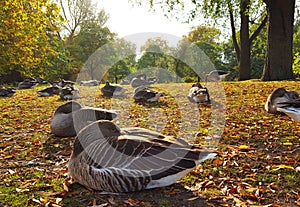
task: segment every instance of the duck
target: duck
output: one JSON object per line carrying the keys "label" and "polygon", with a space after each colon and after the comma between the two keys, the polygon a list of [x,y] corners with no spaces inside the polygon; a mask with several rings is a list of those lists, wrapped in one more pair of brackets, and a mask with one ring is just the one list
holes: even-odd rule
{"label": "duck", "polygon": [[43,97],[47,96],[58,95],[59,95],[61,88],[62,87],[56,86],[52,86],[48,87],[44,89],[37,91],[38,94]]}
{"label": "duck", "polygon": [[122,87],[122,86],[114,84],[110,84],[110,82],[108,81],[106,81],[105,86],[104,85],[101,89],[101,93],[102,91],[103,96],[108,97],[120,97],[124,96],[126,91],[127,91],[127,89]]}
{"label": "duck", "polygon": [[99,108],[87,107],[82,107],[78,102],[74,101],[70,101],[63,104],[58,107],[54,113],[50,125],[51,133],[59,137],[69,137],[76,136],[77,132],[78,132],[87,125],[94,121],[101,119],[112,120],[118,116],[114,111]]}
{"label": "duck", "polygon": [[198,83],[194,83],[190,89],[188,94],[187,96],[188,100],[192,103],[210,103],[210,97],[208,89],[200,84],[200,82],[196,82]]}
{"label": "duck", "polygon": [[141,86],[136,89],[133,97],[135,102],[157,102],[159,99],[163,94],[152,89],[149,87]]}
{"label": "duck", "polygon": [[208,82],[218,82],[224,79],[228,74],[228,72],[221,70],[214,70],[212,71],[205,76],[205,81]]}
{"label": "duck", "polygon": [[279,108],[278,106],[277,111],[284,113],[294,120],[295,122],[300,123],[300,98],[289,101],[283,102],[279,102]]}
{"label": "duck", "polygon": [[111,121],[103,120],[99,120],[88,125],[79,132],[74,141],[73,150],[68,163],[68,172],[74,181],[90,189],[107,192],[118,193],[122,193],[140,191],[146,189],[150,189],[172,185],[196,167],[200,163],[208,159],[214,158],[217,154],[216,152],[202,149],[191,145],[182,139],[170,136],[166,136],[157,132],[138,127],[120,128]]}
{"label": "duck", "polygon": [[9,97],[13,96],[16,92],[16,89],[14,88],[7,88],[3,86],[0,86],[0,97]]}
{"label": "duck", "polygon": [[72,85],[65,85],[64,87],[60,88],[59,95],[61,100],[68,100],[77,99],[81,98],[80,93],[78,88]]}
{"label": "duck", "polygon": [[272,92],[268,97],[266,102],[264,106],[265,110],[269,113],[273,113],[274,114],[278,112],[277,110],[280,105],[282,105],[279,103],[284,102],[291,101],[299,98],[299,94],[295,91],[286,90],[285,88],[281,87],[273,90]]}

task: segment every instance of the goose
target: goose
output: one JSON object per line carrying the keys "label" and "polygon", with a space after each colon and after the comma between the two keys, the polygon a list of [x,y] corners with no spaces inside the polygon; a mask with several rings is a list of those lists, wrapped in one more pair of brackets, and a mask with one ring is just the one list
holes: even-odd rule
{"label": "goose", "polygon": [[189,94],[187,96],[188,100],[193,103],[210,103],[210,97],[209,92],[207,88],[202,86],[199,81],[198,83],[193,84],[190,90],[189,89]]}
{"label": "goose", "polygon": [[111,84],[107,81],[105,85],[101,89],[102,94],[107,97],[119,97],[124,96],[126,91],[128,90],[118,85],[112,84]]}
{"label": "goose", "polygon": [[30,79],[25,79],[25,80],[19,83],[18,84],[18,89],[28,89],[32,88],[39,83],[34,79],[32,78],[28,78]]}
{"label": "goose", "polygon": [[267,112],[272,113],[276,113],[278,108],[281,104],[279,103],[290,101],[299,98],[299,96],[297,92],[293,91],[289,91],[284,88],[276,88],[278,89],[274,89],[270,95],[268,97],[264,107]]}
{"label": "goose", "polygon": [[46,80],[42,78],[38,77],[37,79],[36,77],[36,81],[39,83],[37,84],[49,84],[49,81]]}
{"label": "goose", "polygon": [[207,82],[218,82],[224,79],[228,74],[228,72],[221,70],[214,70],[212,71],[206,75],[205,80]]}
{"label": "goose", "polygon": [[130,83],[130,81],[125,79],[122,79],[120,83],[120,85],[129,85]]}
{"label": "goose", "polygon": [[68,86],[73,86],[75,83],[72,81],[61,79],[57,82],[55,82],[55,84],[63,88],[63,87]]}
{"label": "goose", "polygon": [[282,112],[289,116],[291,118],[296,122],[300,123],[300,98],[289,101],[283,102],[278,103],[281,105],[278,108],[277,106],[277,111]]}
{"label": "goose", "polygon": [[16,89],[14,88],[7,88],[3,86],[0,86],[0,97],[10,97],[14,94],[16,93]]}
{"label": "goose", "polygon": [[100,81],[94,80],[89,80],[87,81],[80,81],[80,86],[99,86],[100,85]]}
{"label": "goose", "polygon": [[148,79],[147,78],[146,74],[141,74],[137,76],[131,80],[131,83],[130,83],[133,88],[136,88],[142,86],[146,86],[144,87],[150,86],[150,85],[155,83],[158,80],[154,77],[152,77]]}
{"label": "goose", "polygon": [[174,183],[191,171],[200,163],[208,159],[215,157],[217,153],[201,149],[190,145],[182,139],[163,135],[153,131],[137,127],[125,128],[121,129],[111,121],[104,120],[100,120],[90,124],[80,131],[75,139],[72,153],[68,165],[68,171],[73,180],[81,184],[90,189],[108,192],[117,193],[140,191],[146,189],[168,186]]}
{"label": "goose", "polygon": [[65,85],[62,89],[61,87],[59,93],[60,99],[65,100],[69,100],[81,98],[79,91],[79,89],[72,85]]}
{"label": "goose", "polygon": [[37,93],[41,96],[46,96],[59,95],[61,88],[58,86],[50,86],[50,87],[37,91]]}
{"label": "goose", "polygon": [[150,86],[150,84],[147,80],[135,77],[135,78],[132,79],[130,84],[131,84],[132,87],[135,88],[142,86]]}
{"label": "goose", "polygon": [[117,115],[115,112],[108,110],[98,108],[86,107],[82,107],[78,102],[74,101],[70,101],[66,103],[59,106],[54,113],[50,126],[51,132],[55,135],[61,137],[68,137],[75,136],[77,132],[87,125],[95,121],[100,119],[113,120]]}
{"label": "goose", "polygon": [[159,80],[155,77],[151,77],[147,79],[150,84],[153,84],[157,82]]}
{"label": "goose", "polygon": [[157,102],[159,99],[163,94],[160,92],[158,92],[148,87],[142,86],[140,86],[135,90],[134,97],[133,97],[135,102]]}

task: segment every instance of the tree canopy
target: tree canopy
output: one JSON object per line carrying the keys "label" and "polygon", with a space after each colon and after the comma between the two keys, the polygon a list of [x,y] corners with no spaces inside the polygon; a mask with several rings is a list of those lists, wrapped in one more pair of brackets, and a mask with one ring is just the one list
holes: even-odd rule
{"label": "tree canopy", "polygon": [[45,73],[40,66],[51,67],[54,61],[58,64],[59,60],[66,61],[64,51],[61,47],[60,41],[57,35],[59,31],[59,24],[63,21],[62,17],[58,14],[59,10],[57,5],[48,0],[6,0],[0,2],[0,63],[0,74],[5,74],[10,72],[8,71],[16,70],[25,76],[36,75],[45,75]]}

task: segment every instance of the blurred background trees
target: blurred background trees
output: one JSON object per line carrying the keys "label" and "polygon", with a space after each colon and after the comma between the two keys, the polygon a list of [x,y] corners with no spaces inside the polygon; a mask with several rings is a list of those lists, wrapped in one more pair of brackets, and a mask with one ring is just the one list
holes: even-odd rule
{"label": "blurred background trees", "polygon": [[[231,72],[227,79],[232,80],[246,80],[252,78],[261,78],[265,80],[289,79],[300,76],[300,30],[298,17],[295,13],[295,1],[290,1],[287,5],[284,0],[269,1],[265,0],[241,0],[217,1],[213,0],[203,1],[157,1],[153,0],[145,1],[152,7],[156,6],[161,7],[167,16],[174,16],[183,10],[185,4],[189,5],[191,9],[182,16],[186,18],[177,21],[187,21],[198,18],[203,15],[209,20],[208,24],[199,25],[192,28],[190,32],[182,37],[176,46],[169,46],[165,40],[158,38],[149,39],[146,43],[139,48],[130,42],[119,38],[117,34],[110,31],[108,23],[109,15],[102,9],[98,9],[97,5],[91,0],[2,0],[0,6],[0,82],[7,82],[11,83],[32,76],[53,80],[63,78],[75,80],[79,72],[83,70],[90,79],[101,78],[114,82],[119,82],[134,72],[150,69],[154,71],[152,75],[168,77],[160,80],[171,81],[195,81],[197,75],[192,68],[199,64],[199,60],[189,58],[190,65],[186,65],[187,55],[197,47],[207,56],[216,69]],[[109,43],[114,44],[112,49],[103,56],[101,60],[86,61],[100,48]],[[107,74],[97,74],[97,70],[107,61],[114,64],[107,69]],[[283,18],[276,21],[276,12],[284,12]],[[273,46],[280,40],[282,44],[278,47]],[[277,27],[275,31],[270,30],[270,25]],[[144,3],[139,0],[131,0],[135,3]],[[227,28],[227,35],[222,28]],[[282,23],[276,26],[276,22]]]}

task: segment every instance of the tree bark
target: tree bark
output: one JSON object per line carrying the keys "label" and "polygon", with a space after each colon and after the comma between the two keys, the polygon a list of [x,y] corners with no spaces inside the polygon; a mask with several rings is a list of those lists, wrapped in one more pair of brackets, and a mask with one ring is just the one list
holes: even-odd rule
{"label": "tree bark", "polygon": [[274,0],[270,1],[264,0],[267,6],[268,16],[268,33],[267,52],[265,64],[262,79],[263,81],[286,80],[293,79],[294,77],[292,69],[293,56],[292,52],[293,30],[294,15],[295,5],[295,0]]}
{"label": "tree bark", "polygon": [[240,41],[241,46],[240,49],[240,53],[239,72],[239,80],[247,80],[251,78],[251,71],[250,54],[249,25],[249,18],[248,9],[250,2],[250,0],[242,0],[241,5],[241,14],[240,12],[241,18],[241,22]]}
{"label": "tree bark", "polygon": [[240,47],[239,47],[236,35],[236,31],[234,21],[234,17],[233,12],[231,6],[232,5],[228,5],[229,9],[229,14],[231,26],[232,35],[232,39],[234,47],[236,52],[237,62],[240,62]]}

